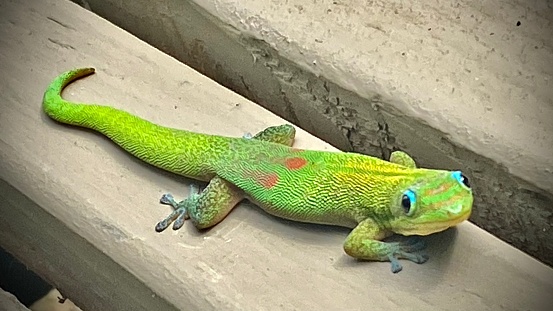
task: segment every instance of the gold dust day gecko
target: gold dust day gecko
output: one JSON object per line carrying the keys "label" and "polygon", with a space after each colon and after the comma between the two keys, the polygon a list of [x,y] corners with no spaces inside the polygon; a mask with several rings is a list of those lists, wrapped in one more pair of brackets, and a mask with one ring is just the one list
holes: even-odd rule
{"label": "gold dust day gecko", "polygon": [[304,150],[291,147],[296,131],[291,125],[271,126],[253,137],[228,137],[204,134],[157,125],[123,111],[107,106],[77,103],[64,100],[61,95],[62,90],[72,81],[94,73],[94,68],[80,68],[63,73],[53,80],[44,93],[43,110],[51,118],[62,123],[93,129],[103,134],[127,151],[145,162],[170,172],[210,183],[202,192],[196,191],[189,197],[177,203],[169,193],[163,196],[160,203],[172,205],[174,210],[168,217],[157,224],[156,231],[163,231],[173,222],[173,229],[179,229],[187,218],[199,229],[215,226],[243,199],[250,200],[270,214],[295,221],[342,226],[352,229],[343,245],[345,252],[356,259],[379,261],[390,261],[395,274],[403,268],[397,259],[405,259],[418,263],[424,263],[429,257],[423,252],[424,244],[422,240],[414,237],[398,242],[387,242],[382,240],[394,234],[410,236],[426,235],[445,230],[469,218],[472,208],[473,196],[468,179],[459,171],[452,171],[417,168],[412,158],[401,151],[394,152],[389,161],[356,153]]}

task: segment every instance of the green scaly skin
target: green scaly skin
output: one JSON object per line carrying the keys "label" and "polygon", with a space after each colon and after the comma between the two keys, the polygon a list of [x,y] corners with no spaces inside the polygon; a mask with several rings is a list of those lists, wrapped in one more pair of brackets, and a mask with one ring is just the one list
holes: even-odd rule
{"label": "green scaly skin", "polygon": [[289,125],[269,128],[252,138],[235,138],[203,134],[159,126],[123,111],[106,106],[83,104],[65,101],[61,96],[62,89],[72,81],[93,73],[94,68],[82,68],[63,73],[52,82],[44,94],[43,108],[47,115],[60,122],[92,129],[98,131],[141,160],[168,171],[194,179],[210,182],[206,189],[178,203],[169,195],[163,196],[160,202],[174,206],[175,211],[155,227],[160,232],[173,222],[175,230],[189,217],[197,228],[208,228],[217,224],[244,198],[251,200],[269,213],[284,218],[303,222],[334,225],[352,228],[344,244],[345,253],[360,260],[391,261],[394,274],[402,269],[398,259],[406,259],[421,264],[429,258],[422,252],[424,245],[420,239],[408,239],[402,242],[386,242],[382,240],[395,233],[403,235],[426,235],[442,231],[469,218],[472,209],[473,195],[466,178],[460,172],[417,168],[413,159],[403,152],[393,152],[390,162],[360,154],[296,149],[291,147],[295,132]]}

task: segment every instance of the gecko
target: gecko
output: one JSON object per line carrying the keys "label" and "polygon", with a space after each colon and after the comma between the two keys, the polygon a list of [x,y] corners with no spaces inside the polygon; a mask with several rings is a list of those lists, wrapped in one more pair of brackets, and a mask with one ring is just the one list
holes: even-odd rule
{"label": "gecko", "polygon": [[[178,203],[171,194],[164,194],[159,202],[172,206],[172,213],[156,225],[155,230],[161,232],[172,224],[176,231],[189,219],[197,229],[211,228],[221,222],[241,200],[247,199],[274,216],[299,222],[339,226],[351,229],[343,244],[344,253],[359,260],[391,262],[391,272],[396,273],[402,270],[400,258],[421,264],[428,260],[424,242],[420,237],[445,230],[468,219],[472,211],[473,194],[469,180],[461,171],[419,168],[408,154],[400,150],[392,152],[389,161],[354,152],[309,150],[292,147],[295,136],[295,128],[288,124],[270,127],[253,136],[233,137],[206,134],[161,126],[124,111],[109,106],[66,101],[62,96],[63,89],[72,82],[95,72],[95,68],[79,68],[62,73],[51,82],[44,93],[42,108],[49,117],[61,123],[87,128],[100,132],[132,155],[151,165],[176,174],[208,183],[202,191],[195,185],[188,197]],[[388,241],[391,235],[407,236],[403,241]]]}

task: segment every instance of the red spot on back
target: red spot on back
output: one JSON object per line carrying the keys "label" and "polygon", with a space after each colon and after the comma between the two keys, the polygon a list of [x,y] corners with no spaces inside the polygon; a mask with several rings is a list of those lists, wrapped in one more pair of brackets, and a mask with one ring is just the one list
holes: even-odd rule
{"label": "red spot on back", "polygon": [[262,174],[264,173],[262,173],[256,174],[255,179],[258,182],[264,187],[267,189],[271,189],[273,187],[278,183],[279,179],[278,175],[275,173],[270,173]]}
{"label": "red spot on back", "polygon": [[299,169],[303,167],[307,164],[307,160],[304,159],[299,157],[295,157],[293,158],[289,158],[285,160],[285,166],[289,169],[294,170]]}

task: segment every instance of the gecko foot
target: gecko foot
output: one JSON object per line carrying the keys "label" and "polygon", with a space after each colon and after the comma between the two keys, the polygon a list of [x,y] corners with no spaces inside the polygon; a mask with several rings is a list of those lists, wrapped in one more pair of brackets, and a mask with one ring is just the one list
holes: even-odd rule
{"label": "gecko foot", "polygon": [[399,261],[393,254],[389,254],[388,256],[389,260],[391,263],[391,270],[394,274],[399,272],[402,271],[403,268]]}
{"label": "gecko foot", "polygon": [[390,246],[390,251],[387,256],[391,264],[391,271],[396,274],[402,270],[402,265],[400,264],[398,259],[406,259],[419,264],[425,263],[429,258],[428,254],[423,250],[426,248],[426,244],[423,239],[417,236],[413,236],[404,238],[401,242],[392,242]]}
{"label": "gecko foot", "polygon": [[390,253],[387,255],[389,260],[391,263],[391,270],[394,274],[400,272],[403,268],[398,259],[406,259],[419,264],[425,263],[430,257],[425,253],[420,251],[418,252],[408,252],[400,250],[393,253]]}
{"label": "gecko foot", "polygon": [[161,232],[165,230],[173,222],[173,230],[177,230],[182,227],[186,219],[189,219],[188,210],[191,204],[195,204],[199,195],[198,193],[199,189],[196,185],[190,185],[191,193],[189,197],[177,203],[171,193],[163,194],[160,199],[160,203],[165,205],[169,205],[173,207],[173,212],[168,216],[156,224],[155,228],[156,232]]}

